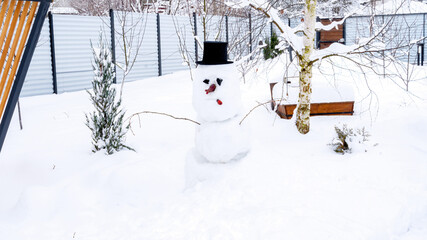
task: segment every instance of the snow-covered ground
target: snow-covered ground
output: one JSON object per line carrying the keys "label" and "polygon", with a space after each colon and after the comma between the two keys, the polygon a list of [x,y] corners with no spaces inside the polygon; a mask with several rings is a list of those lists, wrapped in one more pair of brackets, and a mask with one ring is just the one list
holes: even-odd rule
{"label": "snow-covered ground", "polygon": [[[322,66],[323,77],[315,69],[314,81],[326,81],[332,88],[335,80],[352,84],[356,103],[354,116],[328,116],[311,118],[311,131],[306,135],[299,135],[292,120],[280,120],[276,114],[262,106],[255,109],[243,122],[251,129],[251,150],[245,158],[226,164],[200,163],[194,160],[194,123],[156,115],[147,114],[133,120],[132,128],[134,135],[129,131],[127,142],[136,152],[126,150],[110,156],[91,152],[90,133],[84,123],[84,113],[92,110],[86,91],[53,95],[21,98],[24,130],[19,130],[18,118],[14,118],[0,157],[0,239],[10,240],[87,239],[184,239],[277,239],[320,240],[324,239],[423,240],[427,235],[427,79],[426,68],[415,69],[414,75],[417,80],[409,84],[410,95],[390,80],[368,74],[366,79],[354,65],[351,71],[331,66],[324,60]],[[128,115],[142,111],[155,111],[195,119],[196,114],[192,107],[192,82],[188,72],[179,72],[174,74],[125,84],[123,105]],[[242,96],[246,112],[269,99],[269,75],[261,66],[246,77],[246,83],[242,85]],[[366,143],[353,143],[353,153],[341,155],[334,152],[329,145],[335,135],[334,126],[343,124],[355,129],[366,128],[371,136]],[[401,83],[398,77],[392,79],[397,83]],[[335,64],[344,64],[340,59]]]}

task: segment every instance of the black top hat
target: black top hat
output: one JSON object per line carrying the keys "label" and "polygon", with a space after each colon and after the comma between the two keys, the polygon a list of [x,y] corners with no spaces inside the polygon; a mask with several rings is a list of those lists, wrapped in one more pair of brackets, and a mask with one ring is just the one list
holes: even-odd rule
{"label": "black top hat", "polygon": [[204,44],[203,58],[202,61],[196,61],[197,64],[204,65],[214,65],[225,64],[229,64],[233,63],[232,61],[228,61],[227,58],[227,47],[228,43],[227,42],[223,42],[205,41]]}

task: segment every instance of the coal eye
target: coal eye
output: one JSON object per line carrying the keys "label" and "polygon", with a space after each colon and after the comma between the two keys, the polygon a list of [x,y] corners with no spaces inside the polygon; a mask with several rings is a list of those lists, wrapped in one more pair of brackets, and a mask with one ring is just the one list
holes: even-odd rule
{"label": "coal eye", "polygon": [[209,79],[205,79],[203,82],[206,84],[209,84]]}
{"label": "coal eye", "polygon": [[222,85],[221,84],[223,80],[224,79],[217,78],[217,81],[218,85]]}

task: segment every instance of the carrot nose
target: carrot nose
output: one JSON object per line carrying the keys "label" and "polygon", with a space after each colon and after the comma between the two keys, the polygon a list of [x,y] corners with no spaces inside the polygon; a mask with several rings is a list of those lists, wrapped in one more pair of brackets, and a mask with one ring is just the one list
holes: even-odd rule
{"label": "carrot nose", "polygon": [[209,88],[205,90],[206,94],[209,94],[210,92],[214,92],[216,88],[216,86],[217,85],[213,84],[212,85],[211,84]]}

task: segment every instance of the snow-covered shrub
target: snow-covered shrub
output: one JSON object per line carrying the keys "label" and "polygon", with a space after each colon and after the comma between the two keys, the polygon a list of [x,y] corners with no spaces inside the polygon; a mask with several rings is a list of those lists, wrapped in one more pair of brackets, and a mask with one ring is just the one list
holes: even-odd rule
{"label": "snow-covered shrub", "polygon": [[279,43],[279,40],[277,34],[274,32],[272,32],[271,40],[270,38],[267,38],[266,42],[266,46],[264,47],[263,52],[264,58],[265,60],[274,58],[281,54],[283,51],[276,48],[276,47]]}
{"label": "snow-covered shrub", "polygon": [[367,141],[368,141],[369,134],[365,128],[365,127],[358,129],[354,130],[353,128],[349,127],[345,124],[344,123],[341,127],[337,126],[335,126],[335,131],[337,135],[332,141],[332,143],[330,144],[335,152],[343,154],[347,153],[351,153],[352,149],[352,147],[356,144],[362,144]]}
{"label": "snow-covered shrub", "polygon": [[86,125],[92,132],[92,136],[93,152],[99,151],[105,149],[108,155],[112,154],[125,148],[132,150],[132,149],[124,144],[126,131],[130,126],[123,127],[124,112],[121,107],[121,98],[116,102],[116,89],[112,86],[115,73],[113,67],[111,50],[103,41],[101,33],[99,40],[99,46],[96,48],[91,44],[94,60],[92,64],[94,72],[94,77],[92,83],[92,91],[86,91],[90,94],[90,99],[95,109],[92,113],[86,114]]}

